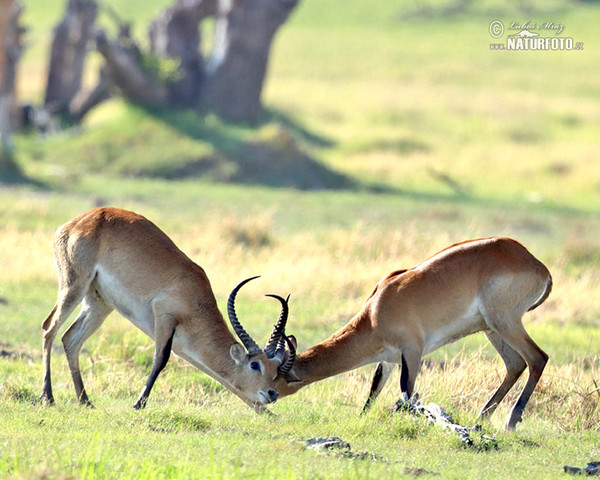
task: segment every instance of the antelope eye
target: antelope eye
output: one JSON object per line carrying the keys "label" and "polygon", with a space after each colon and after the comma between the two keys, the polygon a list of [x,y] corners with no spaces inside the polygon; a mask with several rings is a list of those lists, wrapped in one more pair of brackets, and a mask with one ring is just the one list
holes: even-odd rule
{"label": "antelope eye", "polygon": [[250,363],[250,368],[253,370],[260,371],[260,366],[258,362],[254,361]]}

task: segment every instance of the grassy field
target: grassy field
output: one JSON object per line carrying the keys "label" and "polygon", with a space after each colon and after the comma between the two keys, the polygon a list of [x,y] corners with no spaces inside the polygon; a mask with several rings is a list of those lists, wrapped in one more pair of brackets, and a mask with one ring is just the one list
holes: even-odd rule
{"label": "grassy field", "polygon": [[[600,458],[600,151],[597,132],[600,125],[600,41],[594,20],[600,11],[595,3],[531,3],[528,9],[485,1],[457,15],[444,14],[452,3],[369,2],[304,0],[275,43],[264,99],[267,109],[264,123],[256,127],[234,126],[190,112],[152,115],[114,99],[94,112],[82,127],[43,137],[17,136],[17,159],[32,183],[0,186],[0,477],[25,479],[162,478],[409,478],[420,474],[440,478],[564,478],[563,464],[582,466]],[[482,431],[498,441],[489,449],[476,433],[474,448],[464,448],[454,434],[389,409],[399,395],[397,373],[368,416],[357,416],[369,388],[373,365],[310,386],[270,407],[275,416],[256,416],[237,398],[180,359],[173,359],[159,378],[145,411],[131,409],[150,369],[154,346],[144,335],[115,313],[85,345],[81,357],[84,381],[96,409],[79,408],[59,339],[52,359],[56,406],[46,407],[37,401],[41,388],[41,323],[54,304],[57,285],[50,244],[56,227],[97,204],[133,209],[154,221],[207,272],[222,310],[229,291],[241,279],[259,273],[262,277],[240,294],[239,314],[255,338],[264,341],[278,313],[276,303],[265,300],[264,293],[292,294],[288,331],[297,336],[302,350],[322,340],[350,320],[376,282],[391,270],[414,265],[445,246],[470,238],[498,235],[516,237],[551,269],[555,286],[549,301],[525,317],[526,328],[551,359],[515,434],[501,429],[518,392],[512,392]],[[474,425],[478,411],[500,382],[505,368],[483,335],[476,335],[434,352],[423,366],[416,387],[423,401],[439,403],[461,424]],[[584,43],[584,50],[567,52],[491,52],[488,26],[493,19],[563,23],[562,35]],[[61,13],[61,2],[27,0],[25,17],[31,44],[22,61],[20,93],[27,98],[41,99],[49,32]],[[135,18],[135,31],[144,34],[144,24],[170,1],[111,2],[124,17]],[[304,439],[336,435],[351,444],[355,456],[330,455],[305,448]]]}

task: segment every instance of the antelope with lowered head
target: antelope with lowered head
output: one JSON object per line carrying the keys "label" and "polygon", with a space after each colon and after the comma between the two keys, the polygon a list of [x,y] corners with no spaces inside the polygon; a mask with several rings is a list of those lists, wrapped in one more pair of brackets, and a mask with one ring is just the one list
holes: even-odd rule
{"label": "antelope with lowered head", "polygon": [[51,380],[51,348],[58,330],[78,305],[82,303],[81,313],[63,335],[62,340],[79,402],[91,406],[80,372],[79,355],[82,345],[102,324],[110,312],[116,310],[156,342],[151,372],[133,408],[143,408],[158,375],[167,363],[172,349],[178,355],[225,386],[258,412],[264,411],[264,405],[276,401],[278,393],[273,386],[273,379],[286,373],[291,366],[288,361],[289,354],[281,340],[281,329],[277,324],[265,349],[261,349],[240,324],[235,313],[235,297],[240,288],[255,277],[240,283],[231,293],[228,303],[229,319],[243,346],[238,343],[223,320],[209,281],[203,269],[186,256],[165,233],[144,217],[129,211],[112,208],[96,208],[73,219],[57,229],[54,241],[54,254],[59,286],[57,302],[43,324],[43,362],[44,368],[42,400],[53,404]]}
{"label": "antelope with lowered head", "polygon": [[529,337],[522,323],[522,315],[542,304],[551,293],[552,279],[548,269],[517,241],[507,238],[489,238],[469,241],[451,246],[411,269],[394,271],[379,282],[351,321],[328,339],[298,355],[293,348],[290,356],[294,361],[291,369],[277,379],[275,386],[282,398],[313,382],[374,362],[379,362],[364,411],[375,400],[388,378],[394,364],[401,365],[400,389],[405,398],[411,398],[422,356],[475,332],[483,331],[505,362],[507,376],[480,412],[482,418],[491,415],[525,369],[529,368],[529,377],[506,423],[506,429],[513,430],[521,419],[523,411],[543,372],[549,356]]}

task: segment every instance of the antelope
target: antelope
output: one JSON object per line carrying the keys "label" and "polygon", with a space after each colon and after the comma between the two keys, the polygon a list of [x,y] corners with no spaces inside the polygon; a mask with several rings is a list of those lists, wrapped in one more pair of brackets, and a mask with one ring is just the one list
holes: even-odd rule
{"label": "antelope", "polygon": [[500,386],[481,410],[480,417],[489,417],[527,367],[529,371],[528,379],[509,416],[505,428],[512,431],[521,420],[523,411],[543,372],[549,356],[529,337],[522,323],[523,314],[540,306],[551,293],[552,279],[548,269],[517,241],[507,238],[487,238],[456,244],[434,255],[424,262],[410,269],[391,272],[378,283],[352,320],[329,338],[296,356],[295,349],[290,348],[291,369],[277,379],[275,384],[281,398],[294,393],[299,389],[316,381],[375,362],[379,362],[363,412],[368,409],[384,387],[394,364],[401,365],[400,389],[404,400],[412,397],[422,356],[475,332],[483,331],[505,363],[506,375]]}
{"label": "antelope", "polygon": [[[58,330],[78,305],[82,304],[81,313],[61,337],[78,400],[83,405],[92,406],[84,387],[79,364],[79,356],[82,344],[97,331],[111,311],[116,310],[156,342],[151,372],[133,408],[143,408],[158,376],[167,363],[172,351],[228,388],[257,412],[265,411],[264,405],[277,401],[278,393],[272,386],[273,379],[287,372],[291,366],[285,346],[281,341],[282,328],[276,325],[264,350],[260,348],[242,326],[235,313],[235,298],[240,288],[255,277],[245,280],[235,287],[228,299],[229,320],[242,345],[237,342],[225,323],[204,270],[184,254],[165,233],[143,216],[124,210],[112,208],[96,208],[77,217],[59,227],[54,238],[54,258],[58,274],[58,296],[55,306],[43,323],[43,385],[41,400],[54,404],[51,382],[51,348]],[[274,295],[281,303],[286,301]]]}

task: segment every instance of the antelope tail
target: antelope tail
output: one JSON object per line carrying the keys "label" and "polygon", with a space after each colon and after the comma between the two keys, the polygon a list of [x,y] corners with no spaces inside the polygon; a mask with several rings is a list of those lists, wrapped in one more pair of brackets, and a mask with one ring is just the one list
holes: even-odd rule
{"label": "antelope tail", "polygon": [[531,311],[535,309],[545,302],[545,301],[549,296],[552,290],[553,283],[552,278],[549,274],[548,278],[545,291],[535,304],[531,306],[527,311]]}

